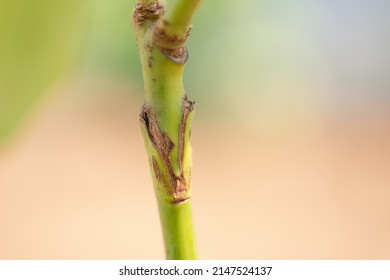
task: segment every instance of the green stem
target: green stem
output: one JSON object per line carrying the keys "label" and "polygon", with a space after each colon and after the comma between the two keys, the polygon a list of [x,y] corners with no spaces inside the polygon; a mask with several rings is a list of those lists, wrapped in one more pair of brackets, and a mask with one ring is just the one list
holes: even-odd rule
{"label": "green stem", "polygon": [[140,3],[144,5],[149,5],[157,2],[159,1],[153,0],[138,0],[138,3]]}
{"label": "green stem", "polygon": [[171,205],[164,203],[160,204],[159,208],[165,243],[166,243],[166,255],[167,259],[185,260],[186,259],[197,259],[197,255],[195,243],[195,239],[192,220],[192,215],[191,200],[183,203],[175,205]]}
{"label": "green stem", "polygon": [[[187,100],[183,85],[183,77],[184,65],[187,58],[187,51],[184,45],[187,38],[188,28],[191,19],[199,0],[175,0],[164,18],[160,18],[165,9],[159,1],[139,0],[133,15],[144,80],[145,102],[140,114],[141,130],[143,135],[159,209],[163,232],[167,259],[195,259],[197,255],[192,221],[191,206],[191,187],[190,183],[191,163],[190,129],[194,111],[194,103]],[[177,32],[181,30],[186,31],[181,35]]]}
{"label": "green stem", "polygon": [[191,23],[192,18],[201,0],[174,0],[166,13],[163,18],[165,21],[169,23],[168,27],[166,29],[166,33],[178,36],[183,36],[186,34]]}

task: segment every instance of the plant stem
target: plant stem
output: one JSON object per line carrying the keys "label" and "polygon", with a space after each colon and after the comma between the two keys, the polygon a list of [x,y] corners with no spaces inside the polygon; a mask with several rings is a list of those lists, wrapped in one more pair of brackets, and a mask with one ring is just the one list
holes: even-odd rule
{"label": "plant stem", "polygon": [[190,25],[194,13],[200,2],[200,0],[174,0],[171,5],[170,8],[164,16],[164,20],[169,23],[169,24],[166,30],[167,33],[179,36],[184,36],[187,32]]}
{"label": "plant stem", "polygon": [[166,255],[167,259],[175,259],[179,260],[192,259],[197,259],[197,253],[195,249],[196,247],[192,219],[192,212],[191,201],[189,200],[183,203],[175,205],[171,205],[164,203],[159,205],[160,217],[162,225],[166,247]]}
{"label": "plant stem", "polygon": [[191,203],[190,171],[191,167],[190,127],[194,112],[194,103],[187,100],[183,85],[183,73],[188,54],[184,45],[188,35],[189,24],[199,0],[177,0],[173,1],[169,11],[165,13],[165,8],[158,0],[139,0],[135,8],[133,16],[136,29],[136,34],[144,79],[145,101],[140,114],[141,129],[147,152],[160,214],[166,251],[166,258],[171,259],[195,259],[197,256],[192,222]]}

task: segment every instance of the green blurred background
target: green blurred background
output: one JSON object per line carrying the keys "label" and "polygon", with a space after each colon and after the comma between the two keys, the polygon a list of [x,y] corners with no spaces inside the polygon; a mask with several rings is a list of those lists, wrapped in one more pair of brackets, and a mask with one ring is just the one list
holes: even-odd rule
{"label": "green blurred background", "polygon": [[[186,89],[190,99],[196,100],[196,117],[193,130],[194,166],[193,170],[194,210],[201,259],[247,259],[390,258],[390,106],[390,1],[254,0],[235,1],[219,0],[204,0],[195,18],[188,46],[191,55],[185,71]],[[156,205],[141,137],[138,132],[137,115],[143,100],[141,72],[130,14],[135,1],[81,0],[56,1],[0,0],[0,258],[25,259],[121,259],[148,259],[163,258],[162,242]]]}

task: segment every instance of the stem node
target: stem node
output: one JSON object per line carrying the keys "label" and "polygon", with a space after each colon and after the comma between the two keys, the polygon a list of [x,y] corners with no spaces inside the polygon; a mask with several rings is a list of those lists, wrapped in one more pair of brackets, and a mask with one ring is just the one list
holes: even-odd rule
{"label": "stem node", "polygon": [[134,10],[133,15],[134,22],[138,25],[144,24],[143,23],[147,20],[156,20],[160,18],[164,13],[165,11],[163,6],[162,6],[158,1],[150,4],[137,3]]}

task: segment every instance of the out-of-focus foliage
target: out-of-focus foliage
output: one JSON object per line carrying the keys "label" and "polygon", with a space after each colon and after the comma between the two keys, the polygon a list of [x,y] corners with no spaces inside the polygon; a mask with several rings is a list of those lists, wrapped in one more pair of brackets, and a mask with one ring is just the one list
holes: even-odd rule
{"label": "out-of-focus foliage", "polygon": [[9,134],[15,127],[32,103],[62,74],[74,63],[77,56],[81,51],[91,17],[88,5],[89,0],[62,0],[58,1],[44,0],[1,0],[0,5],[0,140]]}

